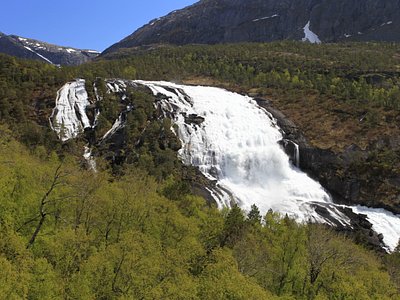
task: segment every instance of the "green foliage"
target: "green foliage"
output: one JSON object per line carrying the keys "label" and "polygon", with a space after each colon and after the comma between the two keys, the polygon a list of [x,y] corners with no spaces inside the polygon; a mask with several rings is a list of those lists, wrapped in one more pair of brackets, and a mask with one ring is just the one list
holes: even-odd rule
{"label": "green foliage", "polygon": [[[258,208],[253,206],[247,217],[237,206],[223,213],[205,204],[203,200],[190,195],[187,189],[171,177],[161,184],[138,169],[132,168],[119,178],[111,180],[109,175],[101,171],[95,174],[79,169],[69,156],[65,156],[59,173],[55,172],[60,163],[57,155],[33,155],[11,137],[11,132],[1,127],[4,138],[0,144],[0,161],[3,166],[0,170],[0,264],[1,268],[0,285],[1,296],[5,299],[254,299],[393,299],[398,296],[399,283],[398,278],[399,261],[397,253],[385,257],[386,273],[377,257],[335,233],[318,225],[302,225],[271,211],[261,221]],[[40,218],[39,205],[46,195],[44,208],[46,217],[33,244],[29,244]],[[57,185],[49,192],[56,174],[61,174]]]}
{"label": "green foliage", "polygon": [[380,106],[400,110],[400,87],[398,55],[399,50],[398,45],[385,43],[362,43],[311,45],[303,43],[286,41],[261,44],[240,44],[207,46],[191,45],[180,47],[166,46],[147,51],[137,50],[133,51],[125,50],[105,56],[113,62],[120,61],[127,65],[135,66],[137,77],[155,80],[175,78],[179,80],[192,77],[211,77],[233,85],[239,85],[243,88],[269,88],[288,93],[296,93],[300,90],[309,93],[318,93],[320,97],[332,97],[336,100],[343,101],[356,106],[361,104],[371,106]]}
{"label": "green foliage", "polygon": [[247,222],[248,222],[253,225],[261,225],[261,222],[262,218],[260,212],[258,208],[255,204],[253,204],[248,214],[247,215]]}
{"label": "green foliage", "polygon": [[[175,155],[181,144],[170,130],[171,121],[158,119],[150,93],[128,89],[128,100],[135,108],[127,117],[125,133],[127,144],[123,153],[127,167],[115,178],[102,169],[95,174],[82,170],[75,160],[82,148],[77,140],[60,145],[47,125],[56,90],[67,81],[77,77],[85,77],[89,88],[94,82],[103,100],[97,104],[102,111],[96,134],[101,134],[110,128],[120,110],[118,95],[107,94],[102,78],[118,77],[176,80],[205,77],[245,88],[266,88],[283,93],[313,93],[323,100],[329,98],[365,109],[367,126],[379,126],[376,111],[382,108],[399,110],[398,45],[384,44],[312,45],[289,42],[282,43],[202,46],[164,47],[148,51],[122,54],[115,60],[100,60],[78,67],[56,68],[50,65],[16,59],[0,54],[0,120],[10,127],[0,127],[0,297],[10,299],[395,299],[400,297],[400,260],[397,252],[380,258],[321,225],[297,224],[289,218],[270,211],[262,219],[257,207],[253,206],[247,215],[236,206],[222,213],[191,194],[183,173],[192,171],[183,168]],[[378,174],[396,172],[395,166],[386,162],[396,160],[391,151],[371,153],[366,165]]]}

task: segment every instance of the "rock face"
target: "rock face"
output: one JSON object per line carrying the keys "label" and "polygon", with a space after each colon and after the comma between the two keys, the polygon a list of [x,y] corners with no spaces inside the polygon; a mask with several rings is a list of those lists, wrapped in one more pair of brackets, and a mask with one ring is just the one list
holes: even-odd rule
{"label": "rock face", "polygon": [[[340,153],[336,153],[328,149],[319,149],[309,144],[298,127],[281,112],[273,108],[269,102],[263,99],[256,99],[258,104],[270,112],[277,120],[278,125],[284,132],[284,139],[281,144],[285,151],[293,162],[295,161],[293,143],[299,144],[299,168],[307,173],[313,178],[319,181],[324,188],[329,191],[335,202],[348,205],[361,205],[378,208],[384,208],[396,214],[400,214],[400,177],[393,177],[391,173],[386,174],[384,171],[377,169],[373,172],[360,172],[359,162],[368,160],[373,153],[387,149],[400,149],[400,139],[397,137],[383,137],[379,140],[370,144],[366,149],[361,149],[355,145],[351,145]],[[387,190],[392,191],[399,191],[396,193],[386,193]]]}
{"label": "rock face", "polygon": [[83,50],[74,48],[59,46],[35,40],[12,35],[6,35],[0,32],[0,52],[3,53],[21,58],[38,60],[57,65],[78,65],[88,61],[98,56],[99,52],[92,50]]}
{"label": "rock face", "polygon": [[280,40],[308,40],[312,42],[332,42],[352,40],[373,41],[400,41],[400,0],[266,0],[203,0],[181,10],[172,12],[166,16],[152,21],[118,43],[107,49],[105,53],[115,51],[121,48],[127,48],[145,45],[165,43],[181,45],[193,43],[206,44],[248,42],[266,42]]}

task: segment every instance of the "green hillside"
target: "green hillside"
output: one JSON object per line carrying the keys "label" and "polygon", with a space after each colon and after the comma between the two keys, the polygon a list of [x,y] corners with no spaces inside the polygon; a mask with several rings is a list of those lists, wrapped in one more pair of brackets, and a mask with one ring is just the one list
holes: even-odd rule
{"label": "green hillside", "polygon": [[[153,98],[144,93],[135,92],[136,105],[125,136],[135,141],[148,121],[152,128],[141,137],[143,142],[136,147],[129,142],[122,160],[112,162],[97,156],[98,172],[88,171],[82,156],[84,137],[62,144],[49,127],[48,118],[54,105],[57,90],[66,82],[78,77],[85,78],[90,98],[93,82],[106,78],[165,80],[187,83],[215,85],[269,100],[298,125],[312,146],[339,152],[352,144],[368,151],[368,160],[353,159],[351,173],[382,188],[380,202],[397,209],[399,189],[385,181],[399,175],[400,146],[393,142],[378,148],[367,148],[385,136],[389,138],[399,136],[400,104],[400,45],[372,44],[311,45],[292,42],[279,43],[206,46],[162,47],[147,49],[126,50],[81,66],[59,68],[37,62],[20,60],[0,54],[0,270],[0,299],[400,299],[400,252],[386,254],[368,248],[361,238],[345,236],[321,225],[299,224],[273,212],[261,217],[256,207],[247,215],[235,207],[231,210],[218,211],[212,203],[192,194],[187,180],[195,175],[195,170],[182,166],[175,154],[180,144],[169,130],[171,122],[154,119]],[[115,116],[115,106],[111,96],[102,103],[103,125],[96,129],[100,135]]]}

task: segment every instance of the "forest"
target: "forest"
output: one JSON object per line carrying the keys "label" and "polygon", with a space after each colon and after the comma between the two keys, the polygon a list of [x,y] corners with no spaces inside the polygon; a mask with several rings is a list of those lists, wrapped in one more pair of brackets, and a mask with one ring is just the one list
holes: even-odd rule
{"label": "forest", "polygon": [[67,155],[61,159],[54,150],[48,153],[41,147],[31,150],[14,139],[10,130],[2,125],[0,151],[1,170],[0,183],[1,194],[0,211],[0,294],[2,299],[395,299],[399,297],[400,269],[400,252],[389,254],[375,253],[322,225],[296,223],[292,220],[271,211],[262,217],[255,206],[247,215],[237,207],[227,210],[219,211],[213,206],[179,188],[173,177],[160,181],[136,167],[126,167],[125,174],[116,178],[106,170],[95,173],[84,169],[75,156]]}
{"label": "forest", "polygon": [[[313,45],[291,42],[280,42],[268,44],[255,44],[175,47],[167,46],[123,51],[77,67],[59,67],[0,55],[0,265],[0,299],[400,299],[400,248],[390,254],[370,248],[359,240],[318,224],[298,224],[289,218],[270,211],[263,217],[255,206],[247,213],[236,206],[229,210],[219,211],[215,205],[190,192],[184,177],[190,171],[181,165],[176,156],[179,143],[168,129],[171,123],[155,119],[152,98],[143,93],[131,91],[137,107],[128,121],[127,138],[136,141],[143,127],[150,120],[152,125],[137,148],[130,144],[123,162],[113,163],[98,156],[98,172],[88,170],[82,157],[84,137],[63,144],[49,127],[48,118],[53,107],[57,90],[66,82],[75,78],[85,78],[88,87],[101,78],[119,78],[213,83],[234,90],[266,94],[278,97],[283,105],[290,105],[289,99],[296,94],[318,98],[321,106],[333,102],[347,107],[351,111],[365,110],[368,130],[388,126],[393,119],[373,119],[378,112],[387,116],[398,115],[400,106],[399,78],[400,66],[400,46],[390,44],[363,44]],[[100,105],[104,117],[98,129],[100,135],[114,118],[117,108],[111,96]],[[399,152],[393,151],[381,162],[394,161]],[[395,162],[386,167],[393,173],[399,171]],[[165,132],[170,142],[165,146]]]}

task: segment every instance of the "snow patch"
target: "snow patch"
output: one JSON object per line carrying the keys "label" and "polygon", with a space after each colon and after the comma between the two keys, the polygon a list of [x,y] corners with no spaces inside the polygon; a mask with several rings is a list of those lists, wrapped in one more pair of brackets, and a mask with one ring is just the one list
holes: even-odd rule
{"label": "snow patch", "polygon": [[100,54],[100,52],[95,50],[85,50],[85,52],[96,54]]}
{"label": "snow patch", "polygon": [[380,25],[381,27],[387,25],[389,25],[393,23],[393,21],[390,21],[386,22]]}
{"label": "snow patch", "polygon": [[308,22],[303,29],[304,31],[305,36],[302,40],[303,42],[310,41],[308,42],[313,43],[320,44],[321,42],[321,41],[318,36],[313,32],[310,29],[310,21],[308,21]]}
{"label": "snow patch", "polygon": [[24,46],[24,48],[25,48],[38,56],[44,60],[48,62],[49,62],[49,63],[54,65],[54,63],[42,55],[33,50],[29,47],[28,46]]}
{"label": "snow patch", "polygon": [[277,14],[273,14],[275,15],[260,18],[252,20],[253,22],[257,22],[263,20],[274,18],[280,16]]}
{"label": "snow patch", "polygon": [[161,18],[157,18],[153,20],[152,20],[149,25],[152,26],[157,23],[160,19]]}

